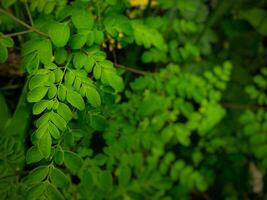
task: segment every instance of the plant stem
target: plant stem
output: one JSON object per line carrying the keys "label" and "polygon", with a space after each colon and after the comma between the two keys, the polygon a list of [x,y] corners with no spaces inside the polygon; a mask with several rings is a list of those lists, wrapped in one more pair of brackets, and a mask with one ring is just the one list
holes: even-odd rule
{"label": "plant stem", "polygon": [[29,17],[30,22],[31,26],[35,26],[34,25],[31,13],[28,6],[27,2],[25,0],[25,5],[28,17]]}
{"label": "plant stem", "polygon": [[126,66],[115,63],[113,63],[115,67],[123,69],[127,71],[128,71],[138,74],[142,75],[149,74],[148,72],[144,71],[129,67],[126,67]]}
{"label": "plant stem", "polygon": [[[119,64],[115,62],[113,62],[113,64],[115,67],[123,69],[130,72],[142,75],[149,74],[148,72],[144,71],[129,67]],[[90,55],[84,50],[81,51],[83,52],[87,55]]]}
{"label": "plant stem", "polygon": [[25,34],[32,32],[34,31],[32,30],[27,30],[25,31],[18,32],[7,34],[5,34],[4,37],[10,37],[17,36]]}
{"label": "plant stem", "polygon": [[37,29],[29,25],[13,15],[1,8],[0,9],[0,13],[2,13],[11,18],[16,22],[27,28],[32,31],[37,33],[43,36],[48,37],[48,34],[45,33],[40,31]]}

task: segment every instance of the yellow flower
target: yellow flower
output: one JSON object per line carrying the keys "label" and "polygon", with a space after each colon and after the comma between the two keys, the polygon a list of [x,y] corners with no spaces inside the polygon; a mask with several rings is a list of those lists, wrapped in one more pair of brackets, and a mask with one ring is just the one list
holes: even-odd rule
{"label": "yellow flower", "polygon": [[[131,6],[136,7],[141,6],[142,7],[147,5],[149,1],[150,0],[129,0],[131,5]],[[153,6],[157,4],[157,0],[152,0],[151,5]]]}

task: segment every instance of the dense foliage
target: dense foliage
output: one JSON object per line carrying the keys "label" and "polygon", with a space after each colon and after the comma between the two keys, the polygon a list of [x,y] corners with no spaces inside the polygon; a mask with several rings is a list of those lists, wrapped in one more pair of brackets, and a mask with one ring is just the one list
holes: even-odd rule
{"label": "dense foliage", "polygon": [[0,152],[0,199],[47,199],[52,200],[69,199],[86,200],[116,199],[133,200],[158,199],[162,200],[181,199],[224,199],[228,200],[249,199],[266,199],[267,139],[267,43],[267,0],[259,0],[122,0],[0,0]]}

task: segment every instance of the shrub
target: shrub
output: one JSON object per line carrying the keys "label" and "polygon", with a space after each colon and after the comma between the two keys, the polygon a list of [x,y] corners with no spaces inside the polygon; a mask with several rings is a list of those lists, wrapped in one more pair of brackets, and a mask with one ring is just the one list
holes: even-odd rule
{"label": "shrub", "polygon": [[266,86],[266,39],[267,31],[266,10],[266,0],[253,1],[179,0],[73,0],[2,0],[0,10],[0,72],[1,80],[0,101],[1,105],[0,116],[0,199],[49,199],[53,200],[66,199],[122,199],[126,200],[161,199],[167,200],[174,199],[266,199],[265,176],[267,165]]}

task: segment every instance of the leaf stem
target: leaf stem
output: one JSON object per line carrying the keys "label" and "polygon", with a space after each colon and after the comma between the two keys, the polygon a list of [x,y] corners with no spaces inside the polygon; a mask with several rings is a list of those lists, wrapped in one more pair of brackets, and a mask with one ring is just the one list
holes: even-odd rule
{"label": "leaf stem", "polygon": [[0,9],[0,13],[2,13],[11,18],[16,22],[27,28],[32,31],[37,33],[43,36],[48,37],[48,34],[45,33],[40,31],[37,29],[29,25],[13,15],[1,8]]}
{"label": "leaf stem", "polygon": [[35,26],[34,25],[31,13],[29,9],[29,7],[26,1],[25,0],[25,4],[24,2],[26,9],[26,11],[30,21],[31,26]]}
{"label": "leaf stem", "polygon": [[67,69],[70,63],[72,56],[69,56],[69,57],[65,66],[64,65],[63,75],[59,83],[58,87],[61,85],[65,75]]}
{"label": "leaf stem", "polygon": [[32,30],[27,30],[25,31],[18,32],[7,34],[5,34],[4,37],[12,37],[21,35],[26,34],[34,31]]}
{"label": "leaf stem", "polygon": [[150,73],[142,70],[140,70],[133,68],[122,65],[121,64],[113,63],[115,67],[123,69],[130,72],[138,74],[143,75],[149,74]]}

